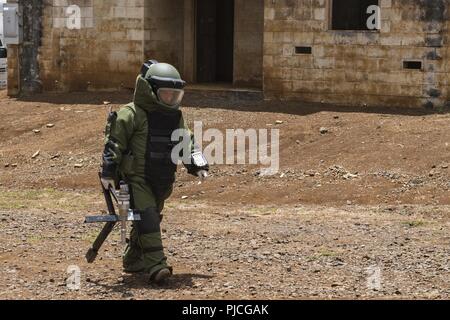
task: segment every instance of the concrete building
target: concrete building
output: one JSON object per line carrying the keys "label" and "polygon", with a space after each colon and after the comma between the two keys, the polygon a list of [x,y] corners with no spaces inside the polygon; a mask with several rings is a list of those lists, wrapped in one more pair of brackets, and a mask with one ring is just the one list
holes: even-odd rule
{"label": "concrete building", "polygon": [[[32,0],[20,1],[24,18],[24,40],[22,45],[10,46],[8,89],[10,94],[37,90],[66,91],[115,89],[133,86],[137,71],[144,60],[150,58],[171,63],[180,69],[184,78],[190,83],[222,84],[238,88],[250,88],[261,91],[266,98],[290,99],[347,105],[363,105],[437,108],[446,105],[449,98],[449,0],[169,0]],[[381,15],[379,20],[375,10],[369,15],[366,9],[372,5],[379,5]],[[370,30],[367,23],[371,17],[378,29]]]}

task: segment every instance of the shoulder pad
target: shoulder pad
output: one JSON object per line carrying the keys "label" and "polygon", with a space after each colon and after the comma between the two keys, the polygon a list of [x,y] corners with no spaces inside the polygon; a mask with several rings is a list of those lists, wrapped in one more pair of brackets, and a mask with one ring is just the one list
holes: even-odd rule
{"label": "shoulder pad", "polygon": [[134,103],[130,103],[130,104],[125,105],[121,108],[126,109],[127,109],[131,111],[132,112],[134,113],[132,114],[136,114],[136,107]]}

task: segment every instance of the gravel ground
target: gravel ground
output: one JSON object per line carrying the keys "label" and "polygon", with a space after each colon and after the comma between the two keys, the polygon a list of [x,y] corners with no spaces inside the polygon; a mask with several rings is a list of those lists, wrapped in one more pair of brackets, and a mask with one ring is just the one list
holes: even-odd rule
{"label": "gravel ground", "polygon": [[[181,203],[169,202],[163,229],[163,235],[169,260],[176,272],[172,280],[164,287],[155,287],[147,284],[146,275],[130,275],[122,273],[120,257],[122,250],[117,229],[105,246],[98,261],[90,265],[83,260],[84,254],[99,227],[82,225],[83,214],[57,210],[1,211],[2,234],[0,243],[2,268],[0,274],[1,291],[0,298],[49,299],[265,299],[306,299],[315,298],[332,299],[351,298],[366,299],[381,298],[446,299],[450,298],[449,267],[449,207],[426,207],[412,206],[390,207],[366,207],[348,206],[341,208],[302,206],[242,206],[209,204],[186,201]],[[71,280],[67,267],[77,265],[81,272],[80,289],[73,291],[67,285]]]}
{"label": "gravel ground", "polygon": [[[273,176],[265,176],[259,166],[241,165],[216,165],[212,167],[210,180],[200,185],[181,169],[174,193],[167,204],[163,226],[166,251],[176,274],[165,287],[149,286],[145,275],[122,274],[121,263],[122,248],[117,230],[109,239],[95,264],[88,265],[83,257],[101,226],[83,225],[84,216],[97,214],[104,209],[97,179],[107,107],[116,108],[130,100],[130,93],[74,93],[62,95],[45,94],[23,99],[10,99],[0,92],[2,119],[0,126],[0,251],[0,299],[205,299],[228,298],[266,299],[339,299],[343,298],[448,299],[450,295],[449,267],[450,247],[450,114],[427,114],[417,110],[359,109],[329,106],[312,106],[296,103],[279,104],[242,102],[220,103],[206,99],[191,99],[183,109],[189,124],[202,119],[205,128],[280,129],[280,172]],[[66,272],[71,265],[80,270],[80,288],[71,291],[72,273]]]}

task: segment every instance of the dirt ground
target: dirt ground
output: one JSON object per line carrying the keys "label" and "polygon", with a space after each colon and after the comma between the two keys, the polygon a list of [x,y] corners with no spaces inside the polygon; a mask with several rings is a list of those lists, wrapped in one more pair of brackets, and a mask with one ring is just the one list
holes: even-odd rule
{"label": "dirt ground", "polygon": [[[46,94],[17,100],[0,93],[1,122],[0,127],[0,299],[204,299],[227,298],[264,299],[340,299],[345,298],[446,299],[450,298],[450,130],[450,114],[429,114],[415,110],[366,109],[286,103],[214,100],[192,96],[187,99],[184,110],[188,122],[203,120],[205,128],[243,128],[280,129],[280,172],[273,176],[261,175],[261,167],[246,165],[214,165],[209,180],[200,185],[181,168],[174,194],[167,203],[163,231],[167,254],[175,272],[173,279],[164,287],[149,286],[144,275],[122,274],[120,257],[122,252],[118,231],[114,232],[95,263],[88,265],[83,256],[99,230],[100,225],[83,225],[84,216],[98,214],[104,209],[97,178],[107,109],[103,101],[108,101],[116,109],[131,98],[129,92],[118,93],[76,93],[61,95]],[[66,285],[67,267],[77,265],[81,271],[81,288],[71,291]]]}

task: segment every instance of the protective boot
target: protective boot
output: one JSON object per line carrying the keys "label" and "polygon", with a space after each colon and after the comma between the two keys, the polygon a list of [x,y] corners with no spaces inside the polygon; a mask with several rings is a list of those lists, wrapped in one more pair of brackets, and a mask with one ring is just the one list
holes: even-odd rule
{"label": "protective boot", "polygon": [[137,273],[145,271],[145,265],[142,257],[142,251],[139,244],[138,234],[135,227],[133,227],[130,234],[130,241],[127,246],[123,258],[123,267],[125,272],[130,273]]}
{"label": "protective boot", "polygon": [[150,280],[151,281],[157,284],[164,284],[172,275],[172,269],[170,266],[169,268],[165,268],[160,270],[161,271],[156,272]]}
{"label": "protective boot", "polygon": [[150,281],[160,283],[172,275],[172,268],[168,266],[162,243],[160,227],[160,214],[158,208],[149,208],[141,212],[141,221],[137,222],[137,230],[139,234],[138,241],[142,254],[142,258],[144,267],[143,272],[147,273],[150,277]]}

